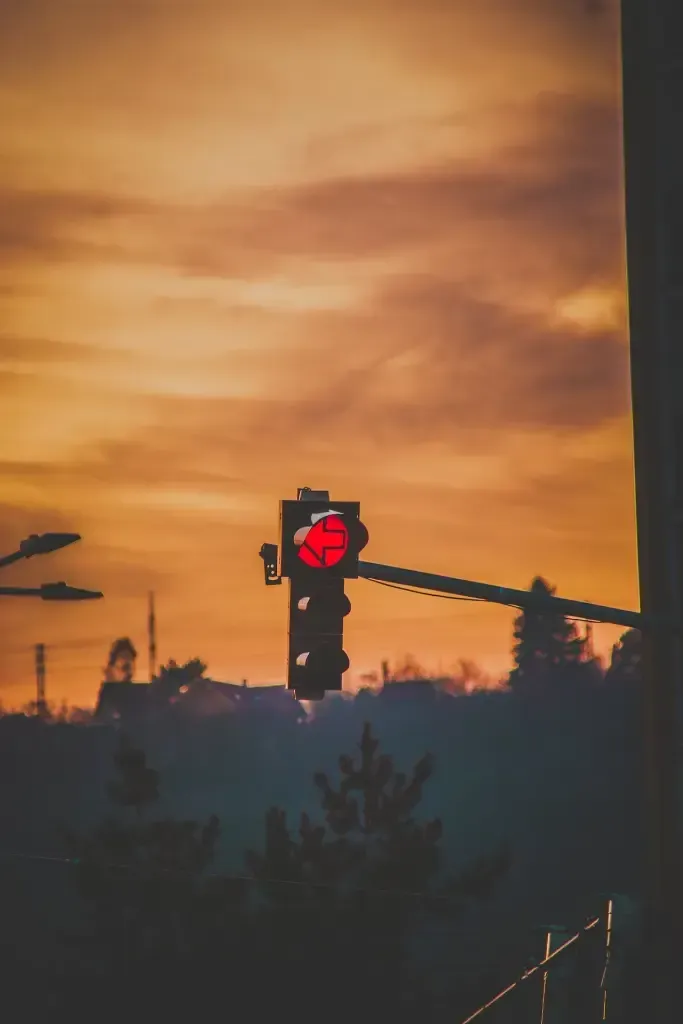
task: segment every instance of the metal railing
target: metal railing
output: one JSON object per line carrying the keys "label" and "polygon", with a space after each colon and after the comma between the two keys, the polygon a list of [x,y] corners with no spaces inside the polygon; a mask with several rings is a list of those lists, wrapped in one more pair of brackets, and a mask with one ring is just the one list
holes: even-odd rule
{"label": "metal railing", "polygon": [[553,929],[547,929],[545,945],[545,954],[543,959],[527,968],[524,972],[458,1024],[470,1024],[474,1021],[482,1020],[491,1010],[507,1001],[512,995],[538,982],[540,986],[539,1015],[538,1019],[541,1024],[547,1024],[548,973],[566,958],[568,953],[574,950],[604,926],[604,966],[599,984],[601,991],[601,1020],[607,1020],[607,977],[612,948],[614,901],[610,898],[603,914],[589,918],[584,927],[573,934],[554,950],[552,950]]}

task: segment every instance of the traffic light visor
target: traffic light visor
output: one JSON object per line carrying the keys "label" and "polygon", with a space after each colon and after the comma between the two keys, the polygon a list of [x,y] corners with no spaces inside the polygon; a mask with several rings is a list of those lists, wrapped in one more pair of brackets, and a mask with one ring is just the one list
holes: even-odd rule
{"label": "traffic light visor", "polygon": [[306,669],[307,673],[325,675],[335,675],[346,672],[351,664],[347,655],[344,651],[332,646],[324,645],[308,652],[303,652],[296,657],[296,666]]}
{"label": "traffic light visor", "polygon": [[325,616],[337,616],[344,617],[351,612],[351,604],[349,598],[343,593],[332,593],[321,590],[311,595],[301,597],[297,603],[297,610],[312,617]]}

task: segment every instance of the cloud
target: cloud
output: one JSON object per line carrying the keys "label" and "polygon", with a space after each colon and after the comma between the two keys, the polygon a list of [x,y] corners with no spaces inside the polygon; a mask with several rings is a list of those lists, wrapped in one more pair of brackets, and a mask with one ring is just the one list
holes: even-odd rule
{"label": "cloud", "polygon": [[[580,428],[628,412],[628,355],[624,339],[616,332],[574,331],[550,325],[543,316],[525,313],[463,288],[457,282],[426,276],[398,278],[378,299],[378,307],[398,344],[398,353],[405,350],[414,356],[404,367],[406,390],[409,379],[415,381],[413,396],[429,417],[450,419],[454,423],[528,429],[550,426]],[[427,410],[423,400],[428,395]]]}
{"label": "cloud", "polygon": [[[106,518],[119,503],[117,515],[122,519],[143,515],[146,502],[154,515],[154,494],[167,492],[210,495],[214,493],[217,501],[222,496],[235,493],[243,483],[243,478],[229,472],[228,460],[203,458],[201,449],[174,430],[172,423],[164,423],[158,430],[133,432],[130,439],[84,443],[75,457],[69,460],[53,461],[0,460],[0,476],[12,480],[14,484],[50,495],[62,508],[69,507],[73,517],[80,509],[83,514]],[[127,495],[130,501],[143,507],[126,512],[124,504]]]}
{"label": "cloud", "polygon": [[[456,447],[464,438],[547,429],[582,431],[629,412],[628,349],[619,331],[577,329],[540,314],[515,309],[456,280],[420,273],[388,276],[364,305],[352,310],[298,315],[302,347],[278,353],[274,365],[291,364],[270,396],[241,398],[177,395],[145,397],[144,427],[130,429],[126,438],[80,446],[77,469],[52,465],[39,470],[43,480],[64,491],[75,472],[83,485],[134,488],[164,486],[225,495],[243,487],[250,491],[259,477],[280,478],[294,463],[341,451],[340,465],[349,466],[365,453],[409,451],[433,440]],[[33,474],[33,467],[13,464],[14,479]]]}
{"label": "cloud", "polygon": [[[234,274],[242,261],[248,267],[260,266],[264,272],[300,258],[342,261],[418,252],[444,243],[468,253],[477,240],[490,260],[504,237],[507,258],[517,250],[524,255],[531,245],[547,248],[543,256],[560,274],[589,276],[619,269],[622,248],[620,133],[619,119],[613,104],[555,95],[541,96],[535,109],[500,109],[500,118],[523,120],[525,140],[489,158],[454,160],[431,167],[378,175],[337,178],[291,188],[248,193],[198,212],[177,212],[175,258],[188,273],[207,275]],[[182,222],[188,230],[177,230]]]}
{"label": "cloud", "polygon": [[622,248],[620,125],[614,103],[545,94],[532,109],[500,108],[499,119],[518,120],[524,125],[524,140],[487,159],[461,159],[422,168],[375,175],[338,178],[283,188],[234,190],[221,201],[206,204],[168,203],[132,197],[83,193],[0,191],[0,262],[31,256],[55,259],[73,259],[98,253],[102,258],[158,262],[192,275],[238,277],[283,271],[296,260],[351,261],[419,251],[444,244],[467,251],[473,246],[472,232],[477,232],[483,254],[493,258],[503,236],[508,259],[516,246],[522,257],[532,244],[550,250],[543,255],[560,274],[589,276],[620,268]]}
{"label": "cloud", "polygon": [[[245,408],[245,433],[265,444],[268,435],[275,446],[322,444],[325,438],[331,450],[343,438],[352,443],[408,448],[438,436],[446,444],[472,429],[503,430],[562,428],[580,429],[629,412],[628,349],[619,332],[576,330],[552,324],[541,315],[522,312],[466,288],[459,282],[427,275],[404,275],[390,279],[361,313],[330,314],[311,320],[306,333],[325,338],[325,346],[300,361],[297,385],[262,407]],[[272,421],[280,426],[273,438]]]}
{"label": "cloud", "polygon": [[12,336],[0,334],[0,362],[7,364],[36,364],[40,366],[88,361],[99,361],[107,355],[102,350],[86,343],[45,338]]}
{"label": "cloud", "polygon": [[[98,193],[42,190],[25,190],[18,187],[0,187],[0,266],[27,259],[74,259],[79,257],[117,253],[117,247],[107,242],[107,229],[116,218],[133,216],[149,212],[149,204],[142,200]],[[98,228],[98,240],[83,238],[83,230],[94,226]]]}
{"label": "cloud", "polygon": [[[473,489],[486,491],[485,460],[504,452],[511,437],[585,432],[629,413],[628,349],[617,333],[566,330],[467,291],[456,282],[420,275],[391,279],[359,313],[312,315],[306,331],[325,338],[325,345],[299,358],[297,379],[285,390],[264,399],[207,398],[177,395],[145,399],[145,426],[130,428],[125,438],[84,443],[70,461],[37,463],[12,461],[0,465],[0,474],[27,488],[35,488],[97,525],[96,537],[155,532],[155,545],[174,545],[175,532],[187,523],[184,551],[195,550],[210,524],[241,524],[228,546],[242,542],[246,525],[266,522],[273,495],[323,476],[372,490],[372,477],[393,458],[410,465],[425,447],[436,449],[424,478],[467,471]],[[476,461],[471,468],[451,466],[453,452],[466,452]],[[528,466],[547,465],[548,452]],[[504,465],[524,455],[503,455]]]}

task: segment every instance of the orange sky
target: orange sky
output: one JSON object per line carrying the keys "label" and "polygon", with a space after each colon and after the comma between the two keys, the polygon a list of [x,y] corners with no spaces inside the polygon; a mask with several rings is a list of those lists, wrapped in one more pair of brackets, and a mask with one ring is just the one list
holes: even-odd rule
{"label": "orange sky", "polygon": [[[110,638],[127,633],[144,653],[147,591],[156,590],[161,658],[202,656],[215,678],[281,681],[285,660],[286,588],[265,590],[258,548],[276,537],[278,501],[303,485],[328,488],[338,500],[359,500],[371,536],[366,558],[517,587],[544,573],[565,596],[627,607],[638,606],[623,275],[617,21],[612,5],[573,0],[328,0],[176,0],[4,0],[0,16],[0,551],[9,551],[29,532],[63,528],[83,533],[82,545],[4,571],[5,584],[61,579],[106,591],[104,602],[65,606],[4,598],[0,698],[12,705],[33,695],[31,644],[47,643],[49,696],[85,702],[94,699]],[[463,655],[496,673],[509,666],[511,611],[412,596],[360,581],[347,587],[354,607],[346,631],[353,672],[366,671],[410,651],[429,666],[446,669]],[[606,651],[619,629],[597,628],[598,644]]]}

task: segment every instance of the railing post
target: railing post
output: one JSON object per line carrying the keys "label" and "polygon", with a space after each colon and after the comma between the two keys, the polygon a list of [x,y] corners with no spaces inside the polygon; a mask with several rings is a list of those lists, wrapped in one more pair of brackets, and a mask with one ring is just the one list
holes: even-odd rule
{"label": "railing post", "polygon": [[[545,1024],[546,1010],[546,1004],[548,980],[548,970],[543,972],[542,981],[541,997],[540,1020],[540,1024]],[[548,929],[546,936],[544,956],[544,960],[547,960],[552,950],[552,931]]]}
{"label": "railing post", "polygon": [[612,935],[613,913],[614,905],[611,897],[607,903],[605,926],[605,963],[601,983],[603,993],[602,1002],[602,1021],[607,1020],[608,993],[607,984],[611,953],[612,941]]}

